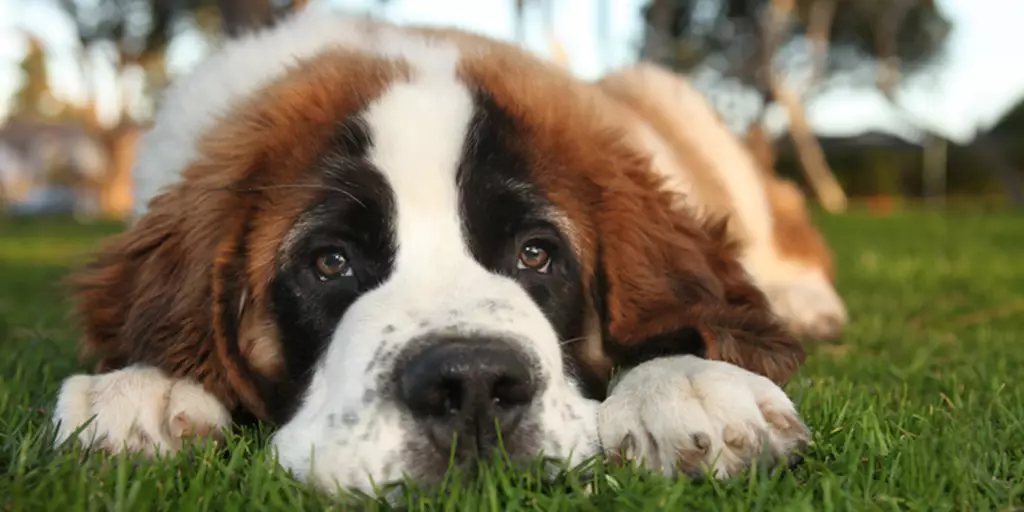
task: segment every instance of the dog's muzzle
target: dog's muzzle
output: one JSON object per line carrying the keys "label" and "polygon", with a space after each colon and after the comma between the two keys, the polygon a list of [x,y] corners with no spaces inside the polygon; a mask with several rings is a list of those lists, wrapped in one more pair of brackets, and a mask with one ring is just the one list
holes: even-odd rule
{"label": "dog's muzzle", "polygon": [[514,436],[538,393],[537,374],[523,352],[504,339],[486,337],[446,337],[433,340],[410,356],[397,370],[396,379],[399,400],[410,410],[434,447],[445,457],[454,452],[456,459],[474,458],[489,455],[498,445],[499,440]]}

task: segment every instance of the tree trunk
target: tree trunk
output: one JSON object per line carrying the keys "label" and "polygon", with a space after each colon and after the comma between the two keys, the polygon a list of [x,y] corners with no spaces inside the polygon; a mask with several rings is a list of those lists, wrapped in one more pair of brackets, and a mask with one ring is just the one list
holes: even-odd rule
{"label": "tree trunk", "polygon": [[[804,174],[824,209],[831,213],[840,213],[847,208],[847,197],[831,169],[818,140],[807,121],[801,98],[774,70],[772,62],[779,41],[784,40],[791,14],[794,8],[794,0],[772,0],[766,20],[762,25],[762,43],[763,49],[760,75],[767,85],[773,101],[785,109],[789,121],[788,129]],[[818,52],[827,52],[828,35],[834,13],[834,7],[815,14],[814,26],[810,27]],[[817,66],[823,66],[823,62],[814,61],[815,73],[820,73]]]}
{"label": "tree trunk", "polygon": [[223,30],[228,36],[233,38],[252,30],[271,25],[273,21],[273,13],[270,0],[219,0],[218,4],[221,12]]}
{"label": "tree trunk", "polygon": [[925,200],[937,206],[945,205],[948,161],[948,143],[943,137],[929,135],[925,141],[922,168],[923,179],[922,183]]}
{"label": "tree trunk", "polygon": [[672,0],[652,0],[646,9],[643,17],[648,29],[644,30],[644,40],[640,55],[641,60],[664,63],[672,56],[672,47],[674,40],[671,30],[675,9]]}
{"label": "tree trunk", "polygon": [[124,122],[110,131],[105,138],[105,144],[110,155],[110,167],[100,186],[100,207],[102,215],[108,218],[125,219],[130,213],[133,202],[132,179],[131,171],[134,164],[138,139],[141,132],[139,126],[132,122]]}
{"label": "tree trunk", "polygon": [[[76,115],[82,122],[85,129],[91,133],[97,133],[102,131],[102,124],[99,119],[99,111],[98,107],[96,86],[88,81],[84,81],[85,85],[85,104],[79,107],[73,107],[77,110]],[[78,67],[83,76],[89,76],[89,73],[94,71],[94,67],[88,56],[88,48],[82,48],[77,55],[77,61]],[[119,71],[114,75],[119,78],[120,76]]]}
{"label": "tree trunk", "polygon": [[970,147],[972,151],[993,173],[1003,184],[1008,203],[1015,208],[1024,208],[1024,174],[1007,159],[1004,152],[988,133],[982,133],[977,136],[974,142]]}
{"label": "tree trunk", "polygon": [[828,164],[823,151],[818,140],[806,119],[805,113],[799,97],[779,80],[773,80],[772,93],[775,101],[785,109],[789,120],[788,129],[805,175],[824,209],[830,213],[840,213],[847,209],[847,197]]}
{"label": "tree trunk", "polygon": [[837,5],[837,0],[817,0],[812,6],[808,26],[807,35],[812,47],[812,72],[808,87],[813,87],[819,83],[825,74],[831,33],[831,28],[834,21]]}

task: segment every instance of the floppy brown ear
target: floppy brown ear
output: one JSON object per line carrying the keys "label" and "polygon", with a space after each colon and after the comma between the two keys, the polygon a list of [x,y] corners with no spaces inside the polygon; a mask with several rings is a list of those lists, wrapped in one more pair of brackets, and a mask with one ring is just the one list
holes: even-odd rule
{"label": "floppy brown ear", "polygon": [[94,259],[69,278],[81,331],[80,347],[83,358],[98,358],[96,371],[104,372],[135,364],[153,365],[174,377],[188,377],[199,382],[231,411],[240,406],[258,417],[265,415],[256,385],[260,382],[243,356],[246,339],[238,333],[243,311],[255,309],[243,291],[240,238],[245,230],[244,216],[223,214],[241,207],[230,193],[214,200],[206,195],[219,193],[215,189],[203,190],[191,183],[178,185],[151,200],[147,214],[103,245]]}
{"label": "floppy brown ear", "polygon": [[803,363],[805,353],[800,343],[784,329],[772,312],[765,296],[752,282],[738,261],[738,247],[727,238],[725,220],[700,220],[690,213],[670,207],[673,196],[660,190],[660,182],[642,166],[619,173],[605,188],[595,218],[599,234],[598,299],[601,303],[605,352],[616,365],[631,366],[652,358],[672,354],[692,353],[729,362],[763,375],[780,384],[789,379]]}

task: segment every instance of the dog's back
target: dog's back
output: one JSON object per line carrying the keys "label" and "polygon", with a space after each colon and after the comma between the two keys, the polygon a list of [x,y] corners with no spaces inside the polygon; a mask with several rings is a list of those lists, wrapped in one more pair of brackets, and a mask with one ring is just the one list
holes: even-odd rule
{"label": "dog's back", "polygon": [[666,185],[681,194],[681,199],[697,211],[710,215],[730,217],[730,234],[744,245],[743,264],[770,297],[778,313],[800,334],[815,338],[830,338],[838,335],[846,321],[845,306],[836,291],[831,251],[808,215],[803,194],[793,183],[775,176],[771,169],[764,168],[745,144],[731,132],[719,115],[699,91],[679,75],[653,64],[641,63],[601,78],[599,85],[623,107],[621,114],[634,137],[651,152],[655,169],[666,177]]}

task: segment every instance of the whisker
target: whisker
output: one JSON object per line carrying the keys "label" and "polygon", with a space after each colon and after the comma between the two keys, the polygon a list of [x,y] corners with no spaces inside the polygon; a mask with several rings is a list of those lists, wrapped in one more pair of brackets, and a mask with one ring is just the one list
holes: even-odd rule
{"label": "whisker", "polygon": [[561,340],[559,343],[560,346],[564,346],[581,341],[585,341],[586,337],[578,337],[574,338],[570,338],[565,340]]}
{"label": "whisker", "polygon": [[366,205],[362,201],[349,191],[336,187],[318,184],[282,184],[280,185],[254,186],[241,188],[233,188],[229,187],[225,190],[238,193],[249,192],[254,192],[266,190],[287,189],[308,189],[337,192],[350,198],[365,209]]}

